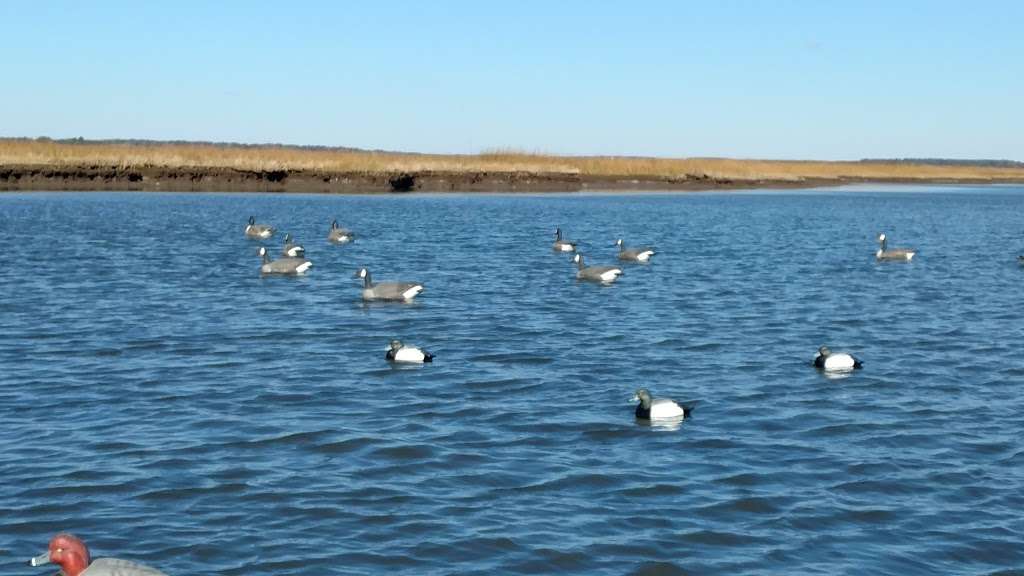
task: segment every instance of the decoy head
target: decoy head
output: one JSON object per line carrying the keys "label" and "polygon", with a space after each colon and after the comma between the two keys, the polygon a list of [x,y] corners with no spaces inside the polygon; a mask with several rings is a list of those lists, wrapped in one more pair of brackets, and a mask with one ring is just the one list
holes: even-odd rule
{"label": "decoy head", "polygon": [[556,239],[561,239],[562,235],[561,229],[558,227],[556,227],[555,231],[555,235]]}
{"label": "decoy head", "polygon": [[638,389],[632,399],[633,403],[639,401],[644,408],[647,409],[651,406],[651,396],[649,392],[646,388]]}
{"label": "decoy head", "polygon": [[284,237],[284,241],[285,243],[289,243],[292,241],[292,237],[290,233],[286,233]]}
{"label": "decoy head", "polygon": [[880,233],[878,237],[878,242],[885,242],[886,240],[886,236],[884,233]]}
{"label": "decoy head", "polygon": [[267,251],[265,247],[261,246],[258,250],[258,255],[261,256],[261,257],[266,255],[267,253]]}
{"label": "decoy head", "polygon": [[622,247],[623,243],[623,241],[621,238],[616,240],[615,245],[619,247]]}
{"label": "decoy head", "polygon": [[394,339],[390,341],[389,346],[390,346],[390,350],[396,351],[402,348],[402,346],[403,346],[401,341],[397,339]]}
{"label": "decoy head", "polygon": [[52,538],[47,552],[30,560],[29,566],[37,566],[52,562],[62,567],[62,573],[68,576],[78,576],[89,566],[91,559],[87,548],[82,540],[73,535],[61,532]]}
{"label": "decoy head", "polygon": [[818,350],[818,354],[823,357],[827,357],[832,354],[830,350],[827,346],[821,345]]}
{"label": "decoy head", "polygon": [[365,278],[368,274],[368,270],[365,268],[361,268],[355,273],[354,277],[361,278]]}

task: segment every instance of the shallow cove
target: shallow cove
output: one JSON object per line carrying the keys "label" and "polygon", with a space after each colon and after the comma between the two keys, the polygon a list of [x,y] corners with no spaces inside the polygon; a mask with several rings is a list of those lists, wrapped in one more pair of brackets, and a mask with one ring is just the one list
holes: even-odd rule
{"label": "shallow cove", "polygon": [[[119,556],[151,564],[170,574],[461,573],[711,574],[849,572],[977,574],[1021,566],[1024,418],[1021,301],[1024,187],[868,187],[792,192],[645,194],[331,196],[255,194],[13,193],[0,195],[0,231],[8,253],[0,275],[0,501],[5,504],[0,562],[21,562],[40,552],[57,530],[77,532],[97,556]],[[570,255],[551,251],[555,225],[579,245],[589,265],[617,264],[615,239],[659,250],[648,265],[624,265],[625,275],[610,287],[577,282]],[[638,424],[628,399],[639,386],[680,401],[700,400],[691,419],[672,431]],[[259,278],[258,245],[278,255],[285,231],[305,246],[314,266],[305,278]],[[421,281],[427,288],[412,305],[363,305],[354,271],[367,267],[376,280]],[[861,357],[865,368],[844,379],[827,379],[809,364],[821,344]],[[392,337],[421,346],[437,355],[433,365],[393,368],[383,358]],[[875,263],[877,233],[920,252],[911,263]],[[279,228],[269,242],[246,240],[242,232],[249,216]],[[358,234],[352,245],[332,246],[325,237],[333,219]]]}

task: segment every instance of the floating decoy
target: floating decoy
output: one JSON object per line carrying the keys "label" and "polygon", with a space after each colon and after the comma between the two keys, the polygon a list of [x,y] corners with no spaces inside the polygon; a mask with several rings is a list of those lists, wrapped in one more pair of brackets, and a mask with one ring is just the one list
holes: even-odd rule
{"label": "floating decoy", "polygon": [[553,250],[560,252],[572,252],[576,250],[576,243],[563,240],[560,228],[556,228],[555,233],[555,240],[553,244]]}
{"label": "floating decoy", "polygon": [[84,542],[75,536],[67,533],[61,533],[52,538],[47,552],[30,560],[29,566],[38,566],[52,563],[61,567],[61,575],[66,576],[167,576],[165,573],[150,567],[130,561],[116,558],[99,558],[93,561]]}
{"label": "floating decoy", "polygon": [[386,301],[410,301],[425,288],[422,284],[410,282],[392,282],[374,283],[369,272],[366,268],[362,268],[356,272],[355,276],[363,279],[362,299],[369,301],[377,300]]}
{"label": "floating decoy", "polygon": [[880,247],[876,254],[876,260],[910,261],[915,255],[916,251],[911,249],[899,248],[887,249],[887,242],[886,235],[883,233],[879,235],[878,240]]}
{"label": "floating decoy", "polygon": [[248,224],[245,229],[245,233],[246,237],[263,239],[270,238],[276,230],[272,226],[260,224],[256,224],[254,216],[249,217]]}
{"label": "floating decoy", "polygon": [[258,251],[262,261],[260,271],[262,275],[300,275],[305,273],[312,265],[310,261],[304,258],[283,257],[272,261],[269,256],[265,247],[261,246]]}
{"label": "floating decoy", "polygon": [[427,352],[417,347],[405,345],[399,340],[395,339],[390,342],[386,357],[388,361],[399,363],[417,363],[432,362],[434,355]]}
{"label": "floating decoy", "polygon": [[684,418],[689,417],[694,405],[681,405],[670,399],[653,399],[646,388],[638,389],[631,401],[640,403],[636,406],[635,414],[636,418],[647,420]]}
{"label": "floating decoy", "polygon": [[578,270],[576,275],[577,279],[582,280],[605,283],[610,283],[615,281],[623,273],[622,269],[614,266],[595,266],[585,267],[582,254],[576,254],[572,261],[577,264]]}
{"label": "floating decoy", "polygon": [[816,368],[829,372],[838,371],[849,371],[862,368],[862,362],[858,359],[847,353],[841,352],[837,353],[833,353],[828,347],[823,345],[818,350],[814,358],[813,363]]}
{"label": "floating decoy", "polygon": [[649,247],[645,247],[626,249],[622,239],[617,239],[616,244],[619,248],[618,259],[628,261],[647,262],[655,253],[654,249]]}
{"label": "floating decoy", "polygon": [[305,256],[305,251],[304,247],[294,242],[290,233],[286,233],[284,240],[284,244],[281,256],[293,258],[301,258]]}
{"label": "floating decoy", "polygon": [[353,232],[347,229],[339,227],[337,220],[332,220],[331,227],[328,236],[329,242],[340,244],[351,242],[354,238]]}

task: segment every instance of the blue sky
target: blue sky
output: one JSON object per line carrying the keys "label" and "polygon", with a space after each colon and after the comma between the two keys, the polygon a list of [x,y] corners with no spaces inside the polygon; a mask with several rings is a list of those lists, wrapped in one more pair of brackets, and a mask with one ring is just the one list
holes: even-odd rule
{"label": "blue sky", "polygon": [[428,152],[471,153],[497,148],[571,154],[837,159],[885,157],[1024,158],[1024,2],[720,1],[611,1],[263,2],[48,2],[4,0],[0,3],[0,72],[0,135],[103,138],[147,138],[332,145]]}

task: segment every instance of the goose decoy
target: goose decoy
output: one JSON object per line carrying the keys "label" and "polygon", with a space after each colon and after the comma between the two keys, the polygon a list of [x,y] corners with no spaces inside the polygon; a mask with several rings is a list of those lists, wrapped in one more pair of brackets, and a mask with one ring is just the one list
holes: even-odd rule
{"label": "goose decoy", "polygon": [[563,240],[560,228],[556,228],[555,233],[555,240],[553,244],[553,250],[557,252],[572,252],[576,250],[576,243]]}
{"label": "goose decoy", "polygon": [[339,227],[337,220],[332,220],[331,227],[328,236],[328,241],[337,244],[350,243],[354,238],[353,232],[347,229]]}
{"label": "goose decoy", "polygon": [[310,261],[304,258],[283,257],[272,261],[269,256],[265,247],[261,246],[258,251],[262,261],[260,271],[262,275],[300,275],[305,273],[312,265]]}
{"label": "goose decoy", "polygon": [[693,409],[694,405],[681,405],[670,399],[653,399],[646,388],[638,389],[631,401],[640,403],[636,406],[635,414],[636,418],[647,420],[688,418]]}
{"label": "goose decoy", "polygon": [[584,264],[582,254],[576,254],[572,260],[577,264],[578,270],[576,275],[577,279],[582,280],[605,283],[610,283],[615,281],[623,272],[621,268],[610,266],[595,266],[585,267]]}
{"label": "goose decoy", "polygon": [[834,353],[826,346],[820,346],[814,358],[813,363],[815,367],[826,372],[839,371],[849,371],[862,368],[862,362],[858,359],[847,353]]}
{"label": "goose decoy", "polygon": [[286,233],[284,239],[284,244],[282,252],[282,257],[297,258],[303,258],[305,255],[305,251],[304,247],[294,242],[290,233]]}
{"label": "goose decoy", "polygon": [[647,262],[655,253],[654,249],[649,247],[645,247],[626,249],[622,239],[617,239],[616,244],[619,248],[618,259],[628,261]]}
{"label": "goose decoy", "polygon": [[260,224],[256,224],[254,216],[250,216],[248,223],[245,229],[245,233],[246,237],[264,239],[269,238],[274,234],[275,230],[272,226]]}
{"label": "goose decoy", "polygon": [[89,552],[83,541],[71,534],[61,533],[52,538],[47,552],[30,560],[28,565],[37,566],[52,563],[60,566],[62,576],[167,576],[165,573],[150,567],[127,560],[112,558],[99,558],[95,560],[91,560]]}
{"label": "goose decoy", "polygon": [[419,363],[432,362],[434,355],[414,346],[405,345],[399,340],[395,339],[390,341],[389,348],[386,354],[386,360],[398,363]]}
{"label": "goose decoy", "polygon": [[916,254],[916,250],[900,248],[887,249],[887,244],[886,235],[883,233],[879,235],[878,240],[880,247],[876,254],[876,259],[882,261],[910,261]]}
{"label": "goose decoy", "polygon": [[363,300],[370,301],[378,300],[383,301],[402,301],[409,302],[425,288],[422,284],[409,282],[394,282],[374,283],[369,272],[366,268],[362,268],[356,272],[355,276],[363,279],[363,285],[362,296]]}

